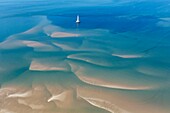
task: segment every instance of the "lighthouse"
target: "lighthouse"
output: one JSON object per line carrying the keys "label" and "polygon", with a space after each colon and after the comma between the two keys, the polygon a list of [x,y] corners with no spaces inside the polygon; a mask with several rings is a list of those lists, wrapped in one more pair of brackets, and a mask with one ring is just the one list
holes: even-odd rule
{"label": "lighthouse", "polygon": [[76,23],[80,23],[80,18],[78,14],[77,17]]}

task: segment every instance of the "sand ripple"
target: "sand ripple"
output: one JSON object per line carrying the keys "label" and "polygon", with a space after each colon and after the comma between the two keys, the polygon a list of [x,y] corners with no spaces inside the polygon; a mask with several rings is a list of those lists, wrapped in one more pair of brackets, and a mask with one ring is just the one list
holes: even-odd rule
{"label": "sand ripple", "polygon": [[[169,66],[168,41],[166,42],[166,46],[156,38],[152,39],[143,37],[140,39],[133,33],[118,33],[112,34],[111,31],[102,29],[85,30],[66,29],[51,24],[53,23],[46,18],[48,17],[38,17],[42,20],[34,27],[23,32],[9,36],[6,40],[0,43],[0,74],[2,79],[0,92],[0,113],[24,113],[92,113],[106,113],[110,112],[115,113],[169,113],[169,105],[170,101],[169,94]],[[160,50],[163,50],[163,55],[158,55]],[[158,22],[166,28],[165,23]],[[154,48],[154,51],[147,51]],[[169,19],[161,21],[169,21]],[[143,50],[147,50],[143,54]]]}
{"label": "sand ripple", "polygon": [[117,60],[115,59],[120,60],[118,58],[114,58],[111,56],[100,53],[78,53],[80,54],[75,54],[67,56],[68,59],[72,59],[79,60],[94,64],[98,65],[103,66],[111,67],[114,66],[114,60]]}
{"label": "sand ripple", "polygon": [[[146,76],[141,75],[141,76],[143,78],[139,79],[140,76],[139,75],[137,76],[133,73],[135,73],[135,71],[125,70],[124,69],[122,74],[122,70],[114,70],[110,69],[104,70],[104,68],[92,66],[88,64],[85,64],[83,65],[70,62],[70,64],[72,68],[72,70],[79,79],[84,82],[88,84],[109,88],[121,89],[132,90],[148,90],[153,89],[158,87],[161,82],[161,80],[159,84],[158,81],[156,79],[150,78]],[[136,81],[131,81],[132,78],[131,77],[133,77],[133,79],[136,79]],[[138,73],[136,72],[136,74],[140,74]],[[133,76],[131,75],[134,74]]]}

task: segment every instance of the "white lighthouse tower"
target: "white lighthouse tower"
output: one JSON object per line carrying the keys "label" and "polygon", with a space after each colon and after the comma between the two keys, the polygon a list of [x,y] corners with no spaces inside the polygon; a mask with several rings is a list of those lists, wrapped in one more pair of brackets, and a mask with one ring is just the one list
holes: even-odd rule
{"label": "white lighthouse tower", "polygon": [[80,18],[78,14],[77,17],[76,23],[80,23]]}

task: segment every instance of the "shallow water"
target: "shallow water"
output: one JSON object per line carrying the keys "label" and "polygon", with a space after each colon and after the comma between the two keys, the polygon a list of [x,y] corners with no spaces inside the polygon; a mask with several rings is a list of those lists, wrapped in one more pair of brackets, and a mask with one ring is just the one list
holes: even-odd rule
{"label": "shallow water", "polygon": [[[170,2],[167,0],[163,1],[127,0],[118,0],[114,1],[108,0],[103,1],[89,0],[83,2],[78,0],[51,1],[39,0],[35,1],[7,0],[1,0],[0,5],[1,12],[0,17],[1,30],[0,40],[0,113],[29,113],[110,113],[169,113],[170,109],[170,79],[169,75],[170,71],[170,8],[169,9]],[[81,22],[79,25],[75,24],[76,14],[80,15]]]}

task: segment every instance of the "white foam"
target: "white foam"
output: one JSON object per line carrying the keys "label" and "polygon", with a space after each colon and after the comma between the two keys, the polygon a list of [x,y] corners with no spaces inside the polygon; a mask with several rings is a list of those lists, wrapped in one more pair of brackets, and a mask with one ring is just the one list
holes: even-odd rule
{"label": "white foam", "polygon": [[56,101],[54,100],[64,101],[66,97],[67,92],[62,92],[61,94],[53,96],[47,100],[49,101],[47,102]]}
{"label": "white foam", "polygon": [[20,97],[18,98],[28,97],[32,95],[32,91],[28,91],[24,93],[16,93],[8,95],[8,98],[17,98]]}

